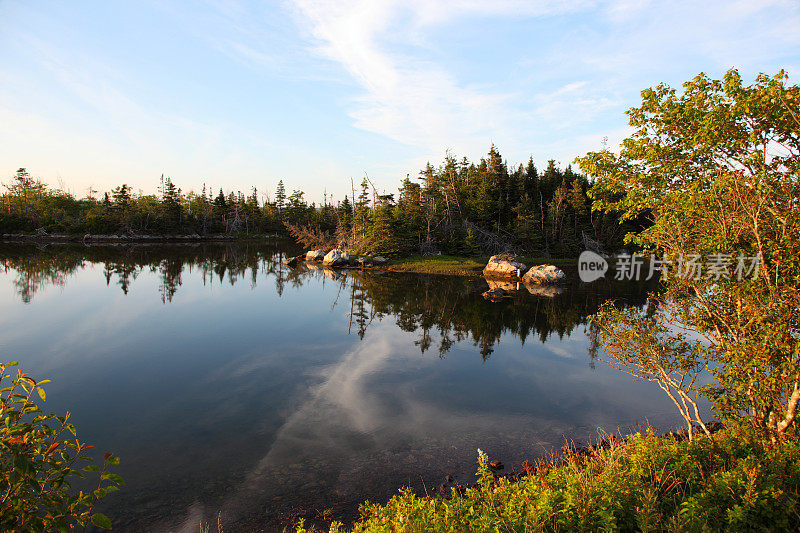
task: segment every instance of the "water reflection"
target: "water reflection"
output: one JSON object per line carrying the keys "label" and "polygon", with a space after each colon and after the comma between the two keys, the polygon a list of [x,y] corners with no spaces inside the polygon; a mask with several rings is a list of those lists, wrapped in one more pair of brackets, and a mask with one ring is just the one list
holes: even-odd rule
{"label": "water reflection", "polygon": [[403,484],[422,490],[435,488],[448,476],[470,482],[478,446],[504,461],[508,467],[562,445],[564,437],[585,439],[600,427],[610,430],[644,420],[667,424],[675,418],[670,405],[655,391],[601,365],[591,368],[586,319],[610,295],[643,306],[647,287],[604,283],[531,293],[523,289],[496,305],[481,298],[488,285],[481,279],[332,270],[315,267],[287,268],[280,261],[299,252],[284,244],[137,246],[37,246],[0,244],[0,350],[4,359],[17,359],[30,374],[52,378],[47,410],[72,410],[83,439],[122,456],[126,488],[108,500],[109,513],[121,520],[118,530],[197,531],[201,517],[213,519],[221,509],[226,531],[261,529],[297,516],[316,517],[331,508],[336,517],[353,517],[359,501],[385,499]]}
{"label": "water reflection", "polygon": [[[4,244],[0,247],[0,263],[7,273],[14,273],[14,289],[24,303],[30,303],[36,293],[50,286],[64,287],[71,276],[89,264],[101,264],[106,285],[116,284],[127,296],[139,274],[146,270],[158,277],[158,293],[162,303],[169,304],[181,288],[184,270],[201,278],[203,285],[247,283],[252,290],[258,286],[259,276],[273,280],[276,294],[281,297],[287,286],[297,289],[308,283],[317,283],[323,277],[336,285],[338,293],[332,305],[349,307],[348,333],[356,333],[361,340],[375,319],[392,316],[402,330],[419,334],[414,343],[424,353],[433,349],[443,358],[455,342],[471,340],[483,358],[488,358],[502,335],[509,332],[524,344],[532,333],[539,342],[546,342],[550,335],[561,337],[586,324],[586,320],[609,295],[626,300],[629,305],[640,306],[646,304],[648,285],[602,281],[572,291],[557,287],[527,287],[517,283],[469,278],[398,274],[357,270],[336,270],[313,264],[290,268],[282,264],[283,259],[295,251],[285,243],[267,244],[123,245],[117,246],[99,245],[95,246]],[[476,297],[488,287],[515,291],[513,300],[491,305]]]}

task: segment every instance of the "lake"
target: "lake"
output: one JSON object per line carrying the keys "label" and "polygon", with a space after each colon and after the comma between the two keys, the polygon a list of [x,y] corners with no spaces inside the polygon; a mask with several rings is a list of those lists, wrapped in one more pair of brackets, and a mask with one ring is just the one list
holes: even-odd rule
{"label": "lake", "polygon": [[120,531],[198,531],[201,522],[221,518],[225,531],[279,529],[300,517],[321,523],[333,517],[352,521],[362,500],[385,501],[403,485],[432,493],[449,479],[466,484],[474,480],[478,447],[505,464],[506,472],[558,450],[566,440],[594,440],[600,431],[626,433],[647,422],[665,430],[681,424],[668,398],[653,384],[637,381],[590,357],[591,332],[586,318],[611,296],[636,306],[645,305],[647,285],[601,280],[591,284],[572,283],[560,293],[531,294],[524,289],[500,304],[483,300],[484,279],[310,268],[288,269],[281,260],[300,251],[289,243],[277,241],[263,244],[134,245],[45,245],[0,243],[0,353],[3,360],[15,360],[35,379],[49,379],[45,412],[71,411],[81,439],[122,457],[119,472],[128,484],[102,504]]}

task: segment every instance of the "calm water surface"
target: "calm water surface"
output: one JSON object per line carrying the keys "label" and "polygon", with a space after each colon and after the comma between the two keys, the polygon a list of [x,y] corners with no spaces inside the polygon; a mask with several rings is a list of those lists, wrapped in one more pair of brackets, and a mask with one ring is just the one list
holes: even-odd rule
{"label": "calm water surface", "polygon": [[460,482],[473,482],[478,447],[505,463],[507,470],[559,448],[566,439],[595,439],[599,429],[623,432],[644,421],[666,428],[679,425],[669,401],[655,388],[591,360],[586,317],[610,296],[643,306],[647,287],[600,282],[570,286],[558,295],[520,293],[501,304],[487,303],[481,296],[487,285],[482,279],[287,268],[279,261],[296,251],[289,244],[136,246],[23,245],[0,242],[0,358],[18,361],[34,378],[51,378],[45,410],[55,412],[71,411],[82,439],[124,458],[118,471],[128,484],[103,504],[120,531],[197,531],[201,522],[221,515],[225,531],[278,528],[299,516],[318,521],[324,514],[352,520],[362,500],[384,501],[402,485],[433,492],[450,476]]}

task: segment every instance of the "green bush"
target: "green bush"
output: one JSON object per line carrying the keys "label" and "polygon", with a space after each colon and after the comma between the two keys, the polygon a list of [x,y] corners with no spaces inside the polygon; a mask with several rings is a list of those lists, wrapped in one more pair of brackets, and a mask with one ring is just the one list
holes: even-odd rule
{"label": "green bush", "polygon": [[[714,438],[698,438],[690,442],[656,437],[652,433],[636,434],[625,444],[586,457],[574,456],[559,465],[545,464],[517,482],[504,478],[494,479],[485,454],[479,453],[478,484],[461,493],[454,488],[448,497],[421,497],[404,488],[386,504],[364,503],[360,510],[363,518],[352,527],[354,532],[413,531],[447,532],[480,531],[597,531],[601,530],[684,531],[798,530],[800,526],[800,447],[796,440],[784,440],[774,445],[766,444],[737,429],[727,429],[715,434]],[[334,523],[332,531],[340,531],[341,526]]]}
{"label": "green bush", "polygon": [[[16,361],[0,365],[0,529],[7,531],[68,531],[77,526],[84,527],[90,524],[111,530],[110,518],[101,513],[92,513],[95,504],[109,493],[117,490],[124,482],[121,477],[108,471],[110,466],[119,464],[119,458],[106,452],[102,468],[92,462],[85,452],[95,447],[78,440],[75,428],[69,421],[69,411],[63,417],[52,414],[43,414],[36,403],[34,393],[43,402],[46,397],[43,387],[49,380],[36,381],[17,368],[16,377],[6,373],[7,368],[17,366]],[[71,484],[77,478],[84,478],[87,473],[98,478],[95,489],[90,492],[74,491]]]}

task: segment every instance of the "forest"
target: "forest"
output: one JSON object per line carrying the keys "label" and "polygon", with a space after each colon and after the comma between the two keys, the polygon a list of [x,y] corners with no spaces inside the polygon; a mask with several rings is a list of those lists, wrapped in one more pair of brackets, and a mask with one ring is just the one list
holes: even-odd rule
{"label": "forest", "polygon": [[495,146],[477,163],[448,154],[437,167],[429,163],[414,180],[408,174],[399,185],[397,194],[380,193],[366,174],[358,186],[351,180],[352,193],[334,205],[325,199],[321,205],[306,202],[304,191],[294,190],[288,195],[281,179],[274,194],[262,197],[254,186],[249,193],[219,190],[216,195],[204,185],[200,192],[185,192],[168,177],[161,176],[157,194],[144,194],[125,183],[98,196],[94,190],[82,198],[48,186],[21,167],[6,185],[0,200],[0,234],[24,233],[153,235],[168,234],[255,236],[270,233],[289,233],[304,246],[330,248],[338,246],[360,254],[402,255],[416,253],[441,253],[474,256],[510,251],[540,256],[573,256],[587,248],[613,251],[620,247],[624,234],[642,228],[644,218],[623,223],[612,214],[594,212],[587,192],[592,185],[585,175],[574,172],[570,166],[562,169],[551,159],[543,170],[538,169],[531,157],[525,165],[509,166]]}

